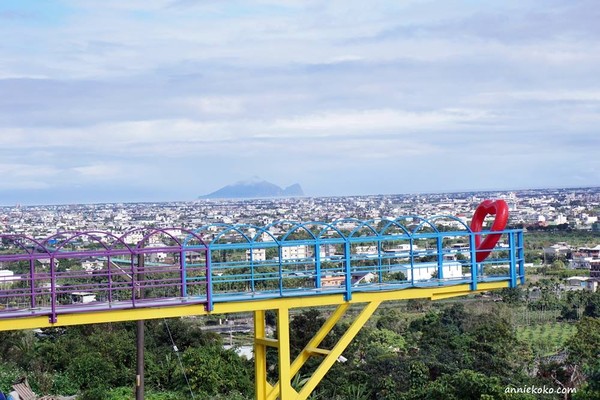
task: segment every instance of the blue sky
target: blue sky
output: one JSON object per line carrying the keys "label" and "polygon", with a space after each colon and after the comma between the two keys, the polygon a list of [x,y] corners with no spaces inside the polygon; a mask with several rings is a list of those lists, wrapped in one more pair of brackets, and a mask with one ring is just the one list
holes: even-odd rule
{"label": "blue sky", "polygon": [[61,1],[2,1],[0,7],[0,205],[93,202],[190,200],[233,182],[259,176],[282,186],[299,182],[308,195],[339,195],[588,186],[600,186],[600,79],[600,11],[595,1],[456,1],[323,1],[110,0],[69,0]]}

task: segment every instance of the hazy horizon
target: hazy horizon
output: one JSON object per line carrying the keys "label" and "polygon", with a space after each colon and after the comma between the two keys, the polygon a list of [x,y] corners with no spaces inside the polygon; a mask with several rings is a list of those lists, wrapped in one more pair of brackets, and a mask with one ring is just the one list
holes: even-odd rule
{"label": "hazy horizon", "polygon": [[266,200],[312,198],[360,197],[363,196],[373,197],[382,196],[408,196],[453,194],[468,193],[496,193],[494,192],[504,193],[528,191],[576,190],[591,189],[600,189],[600,186],[581,186],[579,187],[545,187],[516,188],[496,189],[472,190],[438,191],[422,192],[399,192],[377,193],[352,193],[337,195],[311,195],[283,197],[279,196],[271,197],[222,198],[201,198],[162,200],[158,199],[154,200],[142,200],[138,201],[134,200],[128,201],[113,200],[99,201],[67,202],[41,203],[31,203],[17,202],[13,204],[8,204],[0,203],[0,207],[28,206],[58,206],[81,205],[132,203],[130,204],[141,203],[175,203],[194,202],[198,201],[203,202],[215,202],[224,201],[229,202],[259,200]]}

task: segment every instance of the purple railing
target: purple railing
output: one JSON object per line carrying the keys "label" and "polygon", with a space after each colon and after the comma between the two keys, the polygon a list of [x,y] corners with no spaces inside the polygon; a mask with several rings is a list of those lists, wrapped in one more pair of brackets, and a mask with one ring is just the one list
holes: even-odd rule
{"label": "purple railing", "polygon": [[[41,241],[21,235],[0,235],[3,246],[6,250],[0,256],[0,270],[13,272],[0,275],[0,318],[11,318],[26,316],[48,315],[50,322],[55,323],[60,313],[144,307],[179,304],[209,304],[210,296],[207,280],[209,264],[208,249],[202,239],[190,231],[178,230],[197,243],[183,245],[182,240],[164,229],[130,231],[120,237],[101,232],[84,232],[62,233]],[[134,234],[141,234],[141,239],[136,243],[126,240]],[[159,235],[161,241],[152,241],[153,235]],[[164,244],[165,239],[172,243]]]}

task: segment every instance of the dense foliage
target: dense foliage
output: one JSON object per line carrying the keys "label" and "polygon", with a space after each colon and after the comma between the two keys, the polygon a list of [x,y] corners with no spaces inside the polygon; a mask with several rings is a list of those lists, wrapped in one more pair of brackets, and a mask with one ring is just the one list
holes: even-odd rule
{"label": "dense foliage", "polygon": [[[336,363],[312,395],[312,399],[371,399],[376,400],[461,399],[547,399],[570,398],[584,400],[600,398],[600,293],[579,292],[561,292],[554,279],[540,279],[536,285],[501,291],[493,297],[474,297],[443,302],[415,301],[385,305],[360,332],[343,354],[347,361]],[[18,331],[0,332],[0,391],[7,392],[14,381],[25,376],[38,394],[79,394],[82,400],[107,399],[132,399],[135,379],[135,322],[49,329],[42,332]],[[152,400],[190,399],[193,395],[198,399],[248,399],[253,397],[253,364],[230,350],[224,350],[220,336],[201,329],[206,319],[175,319],[146,321],[146,398]],[[294,314],[290,324],[292,355],[298,354],[324,321],[329,311],[312,309]],[[571,397],[506,393],[507,389],[531,386],[559,388],[575,388],[578,392]],[[320,346],[329,349],[344,332],[350,321],[342,321]],[[292,382],[298,389],[318,364],[319,358],[315,356]],[[276,356],[269,354],[270,378],[277,379]],[[267,323],[274,324],[274,313],[268,313]]]}
{"label": "dense foliage", "polygon": [[[135,323],[89,325],[47,330],[36,334],[30,331],[0,332],[0,351],[3,357],[0,367],[0,391],[8,392],[12,383],[19,377],[26,376],[35,392],[67,395],[79,393],[82,400],[126,399],[133,398],[133,383],[135,379]],[[224,350],[219,335],[203,332],[194,321],[179,319],[146,322],[146,373],[147,399],[162,400],[190,398],[190,389],[199,399],[237,396],[241,399],[251,397],[253,392],[252,364],[239,356],[232,350]],[[173,347],[173,342],[177,347],[177,353]]]}

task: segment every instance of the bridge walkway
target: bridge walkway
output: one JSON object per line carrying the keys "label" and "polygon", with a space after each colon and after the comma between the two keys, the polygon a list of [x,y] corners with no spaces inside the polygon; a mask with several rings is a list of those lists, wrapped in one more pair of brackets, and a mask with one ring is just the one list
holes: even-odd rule
{"label": "bridge walkway", "polygon": [[[363,221],[348,219],[331,223],[282,221],[265,226],[212,224],[193,230],[181,228],[137,229],[118,236],[108,232],[63,232],[43,240],[14,234],[0,234],[0,266],[5,273],[0,276],[0,330],[31,329],[84,324],[243,312],[254,313],[256,386],[256,399],[306,399],[364,324],[382,302],[418,298],[440,299],[520,285],[525,280],[523,231],[509,229],[495,233],[502,238],[483,262],[477,262],[476,236],[491,232],[475,232],[454,217],[435,217],[430,219],[408,216],[393,220]],[[289,309],[335,305],[335,310],[325,324],[295,360],[289,358]],[[321,341],[346,314],[351,304],[363,307],[339,342],[331,349],[320,348]],[[291,380],[310,357],[322,357],[322,363],[299,391],[292,388]],[[266,352],[268,347],[277,348],[280,382],[271,385],[266,378]],[[265,336],[265,314],[267,310],[276,310],[279,338]]]}

